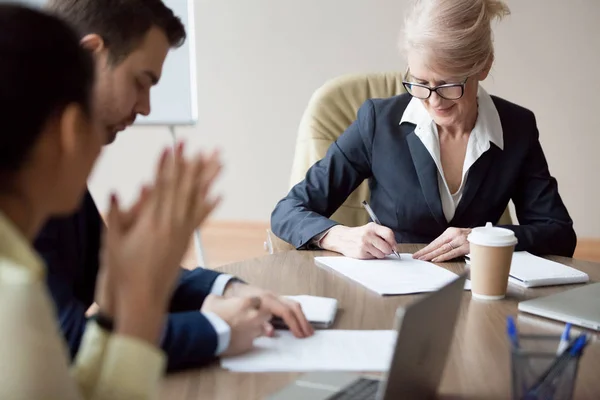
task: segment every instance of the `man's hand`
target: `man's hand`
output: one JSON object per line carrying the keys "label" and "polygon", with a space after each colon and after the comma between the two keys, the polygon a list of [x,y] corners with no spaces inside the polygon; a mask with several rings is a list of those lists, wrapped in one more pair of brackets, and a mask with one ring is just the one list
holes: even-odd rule
{"label": "man's hand", "polygon": [[239,282],[230,282],[226,287],[224,296],[228,298],[237,297],[245,298],[250,297],[257,297],[261,299],[261,307],[271,314],[282,319],[297,338],[304,338],[314,335],[314,330],[312,326],[306,318],[299,303],[281,296],[279,296],[272,292],[253,286]]}
{"label": "man's hand", "polygon": [[443,234],[423,249],[418,252],[413,254],[413,258],[425,261],[442,262],[450,260],[468,254],[470,251],[470,246],[467,238],[472,229],[456,228],[448,228]]}
{"label": "man's hand", "polygon": [[223,356],[232,356],[244,353],[252,349],[254,339],[261,336],[269,334],[274,330],[268,321],[271,319],[271,314],[261,307],[261,301],[259,297],[233,298],[225,298],[220,296],[210,295],[204,301],[201,311],[206,312],[213,312],[226,322],[229,326],[231,330],[230,344],[223,354]]}

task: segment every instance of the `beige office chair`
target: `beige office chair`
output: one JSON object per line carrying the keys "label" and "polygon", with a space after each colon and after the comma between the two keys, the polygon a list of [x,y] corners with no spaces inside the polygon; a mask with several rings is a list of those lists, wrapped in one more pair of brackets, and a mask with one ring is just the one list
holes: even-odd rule
{"label": "beige office chair", "polygon": [[[402,82],[403,72],[385,72],[383,73],[351,74],[338,77],[327,82],[313,94],[300,122],[295,153],[290,180],[290,188],[304,179],[307,171],[315,163],[324,157],[329,147],[348,127],[356,118],[359,107],[369,98],[385,98],[394,96],[405,92]],[[360,226],[369,222],[369,216],[361,205],[362,201],[369,199],[368,182],[365,181],[355,190],[330,218],[346,226]],[[279,249],[290,248],[281,244],[281,241],[269,232],[265,248],[271,253]],[[508,207],[498,224],[510,224],[511,219]]]}
{"label": "beige office chair", "polygon": [[[348,127],[356,118],[359,107],[369,98],[388,98],[405,92],[402,82],[403,72],[387,72],[385,73],[353,74],[341,76],[328,81],[314,93],[304,113],[300,123],[290,181],[290,188],[304,179],[307,171],[315,163],[324,157],[329,147]],[[369,198],[368,182],[365,181],[352,193],[342,205],[330,218],[346,226],[360,226],[369,222],[369,218],[361,203]]]}

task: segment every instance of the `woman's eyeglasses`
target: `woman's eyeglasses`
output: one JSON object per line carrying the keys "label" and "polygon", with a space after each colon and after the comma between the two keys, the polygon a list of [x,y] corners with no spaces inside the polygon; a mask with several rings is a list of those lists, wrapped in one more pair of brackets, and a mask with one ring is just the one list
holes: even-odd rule
{"label": "woman's eyeglasses", "polygon": [[[448,100],[459,100],[464,94],[464,90],[468,77],[461,83],[455,83],[445,84],[433,87],[418,83],[411,82],[403,80],[403,85],[409,94],[422,100],[427,99],[431,96],[432,92],[436,92],[441,98]],[[407,72],[406,76],[408,76]]]}

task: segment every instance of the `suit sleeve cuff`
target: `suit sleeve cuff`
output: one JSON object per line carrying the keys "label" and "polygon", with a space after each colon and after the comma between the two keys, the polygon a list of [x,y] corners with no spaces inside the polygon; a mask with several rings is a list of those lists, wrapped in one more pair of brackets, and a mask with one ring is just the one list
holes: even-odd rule
{"label": "suit sleeve cuff", "polygon": [[205,316],[214,329],[217,335],[217,346],[215,356],[219,356],[229,347],[231,336],[231,329],[229,325],[221,318],[216,314],[212,312],[203,312],[202,314]]}
{"label": "suit sleeve cuff", "polygon": [[306,227],[306,229],[300,231],[300,235],[294,234],[294,236],[300,236],[291,242],[298,250],[302,250],[309,249],[315,246],[313,239],[324,233],[328,232],[332,228],[337,225],[339,225],[339,223],[328,218],[322,217],[323,218],[310,224],[311,226]]}
{"label": "suit sleeve cuff", "polygon": [[224,274],[220,274],[215,280],[211,288],[211,294],[221,296],[223,296],[226,287],[230,280],[234,278],[232,275]]}
{"label": "suit sleeve cuff", "polygon": [[322,249],[321,242],[323,239],[329,232],[333,227],[331,227],[323,232],[313,237],[313,238],[310,242],[311,245],[314,246],[319,249]]}

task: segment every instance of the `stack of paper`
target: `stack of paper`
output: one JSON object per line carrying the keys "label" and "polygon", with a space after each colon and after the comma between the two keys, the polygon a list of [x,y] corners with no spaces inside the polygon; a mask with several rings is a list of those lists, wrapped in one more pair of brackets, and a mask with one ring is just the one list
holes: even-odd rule
{"label": "stack of paper", "polygon": [[221,366],[226,369],[239,372],[263,372],[350,371],[388,371],[393,353],[397,336],[397,332],[393,330],[328,330],[326,331],[316,331],[314,335],[308,338],[297,339],[289,331],[276,331],[276,337],[272,338],[263,337],[256,339],[254,343],[255,349],[243,355],[221,359]]}
{"label": "stack of paper", "polygon": [[[316,265],[326,266],[338,272],[381,295],[393,295],[430,292],[438,290],[458,277],[455,273],[428,262],[413,259],[411,254],[401,254],[401,259],[391,256],[384,259],[364,260],[359,260],[346,257],[315,257]],[[468,280],[465,288],[470,290],[470,284]]]}
{"label": "stack of paper", "polygon": [[285,296],[300,303],[304,314],[309,322],[316,328],[328,328],[334,322],[337,311],[337,306],[338,302],[337,299],[332,298],[304,295],[300,295],[296,296]]}
{"label": "stack of paper", "polygon": [[[574,268],[549,260],[533,255],[527,251],[513,252],[513,254],[509,278],[509,282],[518,286],[525,287],[533,287],[559,285],[579,283],[584,283],[589,281],[589,276],[585,273]],[[467,264],[470,264],[470,255],[465,256]]]}
{"label": "stack of paper", "polygon": [[509,281],[520,286],[531,287],[579,283],[589,282],[589,277],[586,273],[562,264],[539,257],[533,255],[527,252],[515,252],[513,255]]}

